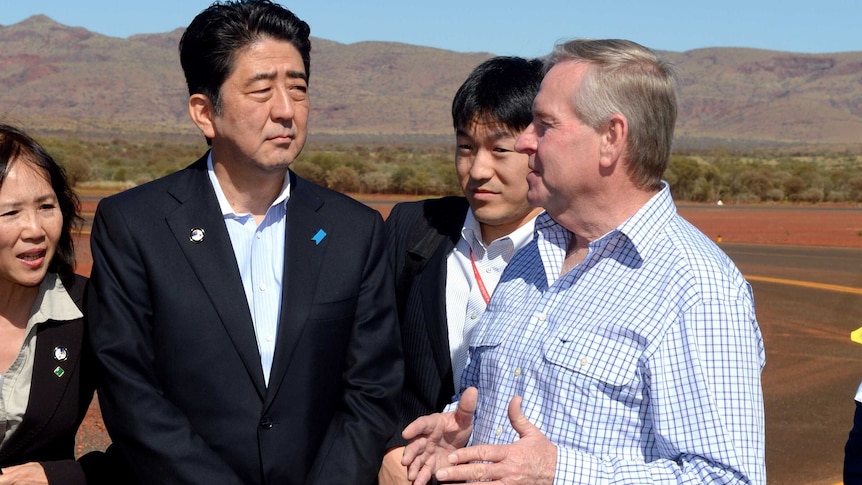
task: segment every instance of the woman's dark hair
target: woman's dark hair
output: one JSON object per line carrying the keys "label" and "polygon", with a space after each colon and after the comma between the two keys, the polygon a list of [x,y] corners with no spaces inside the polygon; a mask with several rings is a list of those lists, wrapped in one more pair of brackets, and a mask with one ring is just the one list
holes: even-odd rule
{"label": "woman's dark hair", "polygon": [[306,81],[310,73],[310,29],[307,23],[285,8],[268,0],[241,0],[235,1],[215,2],[195,17],[182,36],[179,44],[180,58],[190,95],[202,94],[209,99],[216,114],[221,112],[220,88],[232,71],[234,60],[238,51],[264,38],[290,42],[301,55],[306,73]]}
{"label": "woman's dark hair", "polygon": [[19,129],[5,124],[0,124],[0,188],[4,182],[12,163],[18,163],[27,162],[43,169],[57,198],[62,217],[62,229],[56,253],[49,265],[49,270],[58,274],[63,278],[71,277],[74,271],[75,263],[74,242],[72,232],[82,224],[83,220],[80,214],[80,204],[78,198],[68,183],[65,171],[47,152],[41,145],[28,135]]}

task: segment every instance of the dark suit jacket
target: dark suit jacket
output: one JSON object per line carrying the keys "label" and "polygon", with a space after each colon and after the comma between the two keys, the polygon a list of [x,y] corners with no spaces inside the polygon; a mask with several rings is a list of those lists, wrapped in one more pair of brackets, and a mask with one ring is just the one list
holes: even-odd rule
{"label": "dark suit jacket", "polygon": [[845,455],[843,477],[843,483],[846,485],[862,485],[862,404],[856,402],[856,409],[854,419],[854,424],[845,447]]}
{"label": "dark suit jacket", "polygon": [[426,260],[421,261],[421,268],[414,278],[410,290],[404,292],[404,301],[397,302],[403,313],[400,323],[405,360],[405,377],[400,409],[398,429],[387,446],[391,447],[406,444],[399,434],[404,427],[419,416],[441,411],[455,393],[449,347],[445,292],[447,269],[447,258],[459,240],[469,205],[464,197],[446,197],[415,202],[400,203],[394,206],[386,222],[390,264],[395,274],[395,281],[400,283],[406,258],[420,258],[416,246],[418,242],[412,238],[417,220],[424,219],[430,227],[443,236],[433,254]]}
{"label": "dark suit jacket", "polygon": [[[385,263],[385,234],[379,213],[343,195],[312,184],[290,173],[291,190],[287,211],[282,305],[269,387],[265,385],[254,330],[231,244],[203,158],[184,170],[102,200],[97,210],[91,237],[93,265],[87,303],[92,345],[105,374],[99,392],[104,419],[111,435],[143,483],[282,484],[358,484],[375,482],[386,441],[396,428],[394,419],[403,373],[390,270]],[[203,239],[196,242],[190,235],[195,228],[203,230]],[[326,237],[314,241],[321,229]]]}
{"label": "dark suit jacket", "polygon": [[[21,423],[0,452],[0,468],[28,462],[41,462],[50,484],[84,484],[88,475],[93,484],[110,466],[101,452],[93,452],[83,457],[80,463],[75,461],[75,436],[92,400],[95,383],[89,346],[84,337],[84,327],[82,319],[65,321],[48,321],[37,326],[37,332],[33,374],[27,410]],[[64,286],[78,307],[82,308],[86,278],[75,275],[64,279]],[[59,360],[54,358],[54,348],[66,348],[66,360]],[[62,369],[62,375],[58,377],[54,372],[58,367]]]}

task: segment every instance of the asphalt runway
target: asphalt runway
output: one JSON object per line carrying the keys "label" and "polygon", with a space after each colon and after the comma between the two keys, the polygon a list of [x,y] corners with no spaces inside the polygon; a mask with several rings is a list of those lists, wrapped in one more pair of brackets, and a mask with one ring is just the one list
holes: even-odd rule
{"label": "asphalt runway", "polygon": [[855,391],[862,380],[862,345],[850,341],[850,332],[862,326],[862,249],[761,245],[719,244],[736,263],[753,287],[758,320],[764,337],[767,361],[762,377],[766,417],[766,451],[768,483],[785,485],[804,484],[835,484],[842,482],[843,450],[853,419]]}

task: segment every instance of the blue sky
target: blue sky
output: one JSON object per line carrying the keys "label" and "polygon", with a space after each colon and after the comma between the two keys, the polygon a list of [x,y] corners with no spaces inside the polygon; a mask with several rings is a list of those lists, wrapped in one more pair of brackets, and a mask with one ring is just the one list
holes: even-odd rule
{"label": "blue sky", "polygon": [[[655,49],[677,51],[708,47],[749,47],[803,53],[862,51],[862,0],[619,0],[612,2],[573,0],[514,1],[510,0],[373,0],[302,0],[281,2],[311,25],[313,36],[344,43],[370,40],[399,42],[465,52],[484,51],[500,55],[540,56],[548,53],[556,41],[580,37],[601,38],[627,38]],[[138,33],[160,33],[186,26],[195,15],[209,4],[208,0],[1,0],[0,25],[14,24],[34,14],[45,14],[64,25],[79,26],[108,36],[123,37]]]}

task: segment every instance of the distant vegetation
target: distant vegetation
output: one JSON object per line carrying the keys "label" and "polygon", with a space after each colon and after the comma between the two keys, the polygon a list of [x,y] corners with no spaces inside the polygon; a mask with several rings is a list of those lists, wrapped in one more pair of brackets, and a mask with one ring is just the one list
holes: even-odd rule
{"label": "distant vegetation", "polygon": [[862,156],[851,152],[839,153],[828,152],[818,153],[785,153],[766,151],[743,154],[736,154],[720,148],[704,152],[675,154],[672,158],[665,176],[671,187],[676,200],[699,202],[752,203],[768,202],[815,203],[862,203]]}
{"label": "distant vegetation", "polygon": [[[677,201],[740,203],[822,203],[862,203],[862,156],[857,153],[784,153],[777,151],[759,151],[742,154],[719,147],[711,150],[675,153],[665,175]],[[335,144],[309,145],[292,167],[297,173],[315,182],[342,192],[380,194],[447,195],[460,193],[453,165],[451,147],[442,145],[382,144]],[[73,182],[80,188],[95,186],[126,187],[143,183],[185,167],[204,153],[207,147],[202,143],[168,142],[88,141],[50,138],[40,140],[65,168]]]}

